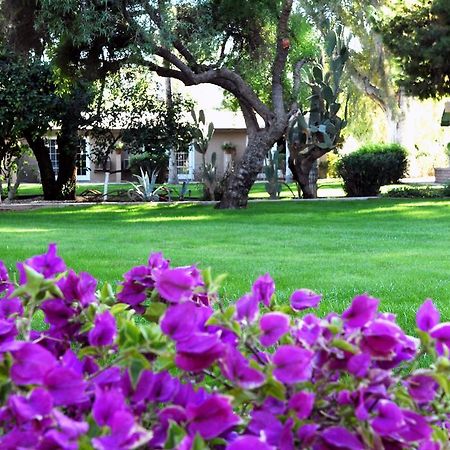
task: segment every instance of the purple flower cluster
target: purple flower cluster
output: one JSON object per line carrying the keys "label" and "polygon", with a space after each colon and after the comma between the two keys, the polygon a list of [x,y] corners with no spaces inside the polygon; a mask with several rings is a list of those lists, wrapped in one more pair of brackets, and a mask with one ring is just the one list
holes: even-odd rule
{"label": "purple flower cluster", "polygon": [[[392,314],[378,312],[379,301],[365,294],[357,296],[342,314],[330,313],[325,318],[313,313],[322,296],[306,289],[294,291],[288,305],[276,305],[274,282],[268,274],[257,279],[249,292],[227,308],[217,299],[216,287],[195,266],[174,267],[160,254],[152,254],[147,265],[135,267],[125,274],[115,299],[110,286],[97,291],[97,282],[90,274],[69,271],[52,243],[47,253],[18,264],[19,282],[14,284],[4,264],[0,263],[0,449],[148,449],[291,450],[297,448],[317,450],[398,450],[403,449],[436,450],[448,448],[450,421],[450,323],[443,322],[432,300],[426,300],[416,313],[418,339],[405,334]],[[42,316],[46,324],[34,331],[33,318]]]}

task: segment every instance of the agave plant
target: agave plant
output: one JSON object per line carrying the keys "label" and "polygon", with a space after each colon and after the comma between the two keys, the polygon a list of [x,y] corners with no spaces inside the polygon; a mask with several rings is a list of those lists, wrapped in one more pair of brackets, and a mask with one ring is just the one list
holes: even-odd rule
{"label": "agave plant", "polygon": [[128,195],[130,199],[134,200],[149,201],[159,201],[160,197],[159,198],[158,192],[167,191],[167,189],[163,186],[156,187],[156,180],[158,175],[158,171],[152,171],[151,176],[140,167],[141,175],[134,175],[140,183],[137,184],[130,182],[132,184],[133,188],[128,191]]}

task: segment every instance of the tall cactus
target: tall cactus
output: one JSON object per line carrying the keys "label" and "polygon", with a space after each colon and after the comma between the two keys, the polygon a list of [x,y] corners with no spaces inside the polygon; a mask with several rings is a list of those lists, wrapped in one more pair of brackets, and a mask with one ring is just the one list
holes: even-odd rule
{"label": "tall cactus", "polygon": [[194,150],[202,155],[202,161],[203,167],[206,163],[206,155],[209,145],[210,140],[211,140],[215,130],[213,122],[210,122],[206,127],[206,120],[205,115],[203,110],[199,111],[198,118],[194,109],[192,109],[191,113],[194,123],[194,138],[192,144],[194,146]]}
{"label": "tall cactus", "polygon": [[341,108],[339,97],[344,69],[349,56],[347,48],[342,39],[342,30],[329,32],[325,38],[323,59],[326,64],[318,64],[312,68],[309,83],[311,90],[309,118],[307,122],[304,114],[300,111],[292,119],[288,127],[287,140],[290,152],[289,165],[298,186],[299,195],[303,194],[303,198],[313,198],[317,196],[317,177],[310,177],[311,169],[316,165],[319,158],[328,152],[338,147],[341,142],[341,131],[348,123],[338,115]]}
{"label": "tall cactus", "polygon": [[194,138],[192,143],[194,150],[201,154],[202,158],[202,164],[200,170],[201,177],[204,188],[204,196],[206,200],[214,200],[214,194],[217,184],[216,152],[212,154],[210,163],[206,163],[206,154],[208,150],[210,140],[211,140],[215,130],[212,122],[210,122],[207,127],[205,115],[203,110],[199,111],[198,118],[194,110],[191,110],[191,114],[194,122]]}

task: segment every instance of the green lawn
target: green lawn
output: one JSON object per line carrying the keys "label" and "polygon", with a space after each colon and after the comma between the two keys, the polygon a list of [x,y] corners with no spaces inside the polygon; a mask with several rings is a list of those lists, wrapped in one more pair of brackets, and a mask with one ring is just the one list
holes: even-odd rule
{"label": "green lawn", "polygon": [[383,300],[382,309],[397,312],[401,324],[413,329],[415,308],[427,297],[434,298],[442,311],[444,320],[450,320],[450,204],[445,201],[417,201],[383,199],[370,201],[270,202],[251,204],[247,210],[233,211],[217,211],[208,206],[174,205],[157,206],[147,205],[75,207],[17,212],[0,212],[0,256],[11,269],[16,261],[44,251],[48,242],[58,242],[60,253],[76,271],[87,270],[103,281],[116,282],[125,271],[134,265],[145,263],[150,251],[161,251],[177,265],[196,263],[202,268],[211,266],[216,274],[229,273],[222,294],[226,301],[234,300],[247,291],[252,281],[260,274],[270,272],[276,281],[280,301],[286,301],[294,288],[308,287],[324,294],[322,312],[343,309],[355,294],[367,291]]}
{"label": "green lawn", "polygon": [[[336,197],[345,195],[342,187],[342,183],[338,180],[329,179],[331,180],[319,180],[318,187],[319,185],[318,195],[321,197]],[[18,196],[37,196],[42,195],[42,185],[35,183],[22,183],[19,188]],[[265,182],[258,182],[253,185],[249,198],[268,198],[269,196],[265,189]],[[77,186],[77,194],[79,195],[87,190],[95,190],[103,192],[103,185],[92,183],[79,183]],[[191,182],[188,187],[190,192],[189,196],[192,198],[202,198],[203,190],[202,184]],[[128,183],[111,183],[108,190],[109,194],[113,195],[119,191],[126,191],[133,187]],[[281,198],[293,198],[292,191],[296,196],[297,190],[295,183],[290,183],[289,188],[284,184],[282,185]],[[174,191],[174,197],[181,188],[181,184],[178,185],[169,185]]]}

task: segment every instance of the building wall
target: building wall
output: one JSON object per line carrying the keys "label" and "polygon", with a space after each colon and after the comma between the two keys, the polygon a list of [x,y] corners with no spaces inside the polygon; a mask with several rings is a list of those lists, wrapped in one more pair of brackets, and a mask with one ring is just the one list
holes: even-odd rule
{"label": "building wall", "polygon": [[[217,173],[219,177],[223,175],[232,159],[236,161],[240,160],[246,148],[247,138],[246,130],[232,130],[216,129],[210,142],[206,156],[206,162],[210,164],[213,153],[216,153],[216,161]],[[198,174],[200,170],[202,162],[202,156],[198,153],[194,151],[194,178],[197,179],[199,178]],[[226,142],[230,142],[236,146],[236,153],[233,155],[228,154],[222,149],[222,145]]]}

